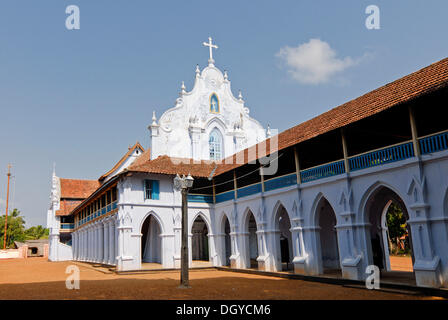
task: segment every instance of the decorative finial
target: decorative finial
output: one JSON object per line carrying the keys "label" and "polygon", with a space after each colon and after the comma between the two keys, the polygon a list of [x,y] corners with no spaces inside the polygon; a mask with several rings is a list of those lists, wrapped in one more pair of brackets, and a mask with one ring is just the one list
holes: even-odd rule
{"label": "decorative finial", "polygon": [[268,123],[267,128],[267,137],[270,138],[271,137],[271,133],[270,126]]}
{"label": "decorative finial", "polygon": [[53,177],[56,176],[56,164],[57,163],[53,162],[53,174],[52,172]]}
{"label": "decorative finial", "polygon": [[196,75],[197,76],[199,76],[200,72],[199,64],[196,65],[196,71],[195,69]]}
{"label": "decorative finial", "polygon": [[154,125],[152,126],[157,125],[157,120],[156,116],[155,111],[153,111],[152,120],[152,125]]}
{"label": "decorative finial", "polygon": [[238,97],[239,101],[243,101],[243,99],[241,90],[239,90],[239,94]]}
{"label": "decorative finial", "polygon": [[224,70],[224,79],[227,80],[228,80],[228,77],[227,70]]}
{"label": "decorative finial", "polygon": [[186,93],[186,88],[184,82],[185,81],[182,81],[181,88],[181,92],[182,94]]}
{"label": "decorative finial", "polygon": [[213,53],[213,48],[216,49],[218,49],[218,46],[213,44],[212,42],[212,38],[210,37],[208,38],[209,42],[207,43],[208,42],[203,42],[203,45],[207,47],[209,47],[209,53],[210,57],[208,61],[210,66],[214,64]]}

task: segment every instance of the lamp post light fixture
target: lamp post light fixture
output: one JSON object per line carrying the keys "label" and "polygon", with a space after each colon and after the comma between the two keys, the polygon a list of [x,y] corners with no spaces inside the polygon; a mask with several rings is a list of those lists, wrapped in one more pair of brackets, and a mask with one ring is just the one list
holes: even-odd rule
{"label": "lamp post light fixture", "polygon": [[181,235],[181,279],[179,288],[190,288],[189,283],[189,271],[188,267],[189,263],[188,250],[188,210],[187,197],[188,191],[192,186],[194,180],[189,173],[187,177],[183,174],[182,178],[177,174],[174,180],[174,188],[182,193],[182,204]]}

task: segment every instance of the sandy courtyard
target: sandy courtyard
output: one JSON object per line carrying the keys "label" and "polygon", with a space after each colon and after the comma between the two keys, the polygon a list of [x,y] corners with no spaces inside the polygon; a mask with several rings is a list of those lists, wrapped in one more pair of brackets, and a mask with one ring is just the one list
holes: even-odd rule
{"label": "sandy courtyard", "polygon": [[198,270],[190,272],[190,279],[191,289],[178,289],[179,277],[179,271],[148,274],[117,275],[112,273],[106,274],[84,265],[75,263],[80,268],[80,290],[66,290],[65,281],[68,275],[65,273],[66,267],[74,263],[69,262],[49,262],[42,258],[30,258],[25,260],[21,259],[0,260],[0,299],[195,299],[199,300],[208,299],[324,299],[430,299],[430,297],[418,296],[391,292],[375,291],[297,280],[290,280],[271,277],[212,270]]}

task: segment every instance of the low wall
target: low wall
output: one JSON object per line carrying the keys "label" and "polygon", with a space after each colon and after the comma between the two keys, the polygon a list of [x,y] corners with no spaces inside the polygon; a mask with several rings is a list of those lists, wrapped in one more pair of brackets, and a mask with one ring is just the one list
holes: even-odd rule
{"label": "low wall", "polygon": [[22,258],[23,252],[19,249],[8,249],[6,250],[0,250],[0,259],[7,259]]}

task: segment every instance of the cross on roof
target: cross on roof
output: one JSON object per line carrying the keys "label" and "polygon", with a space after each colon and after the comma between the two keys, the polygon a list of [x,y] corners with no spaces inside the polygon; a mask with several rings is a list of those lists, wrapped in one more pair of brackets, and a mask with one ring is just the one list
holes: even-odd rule
{"label": "cross on roof", "polygon": [[207,43],[208,42],[203,42],[203,45],[207,47],[209,47],[209,51],[210,57],[208,62],[210,63],[208,64],[212,64],[214,63],[213,56],[213,48],[216,49],[218,49],[218,46],[213,44],[212,42],[212,38],[210,37],[208,38],[209,42]]}

